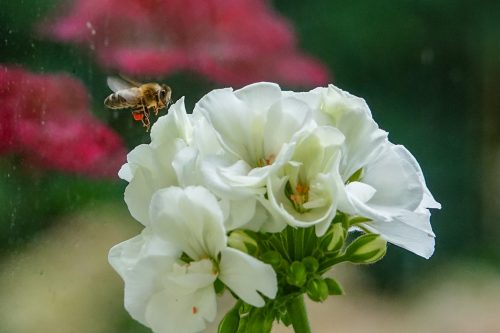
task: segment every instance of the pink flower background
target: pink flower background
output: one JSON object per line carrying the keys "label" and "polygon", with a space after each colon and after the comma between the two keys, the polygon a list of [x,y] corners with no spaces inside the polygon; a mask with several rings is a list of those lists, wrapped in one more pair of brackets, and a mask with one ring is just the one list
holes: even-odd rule
{"label": "pink flower background", "polygon": [[67,13],[43,25],[42,30],[48,36],[58,41],[76,43],[89,48],[94,52],[100,64],[109,69],[133,75],[165,76],[177,71],[189,70],[223,85],[241,85],[257,81],[268,80],[296,86],[314,86],[326,84],[330,79],[325,65],[300,51],[291,25],[273,10],[266,0],[132,0],[128,1],[114,0],[76,0]]}
{"label": "pink flower background", "polygon": [[118,134],[100,121],[90,111],[88,94],[85,88],[77,79],[65,74],[45,75],[32,73],[20,68],[0,66],[0,97],[2,104],[0,111],[0,154],[13,153],[20,155],[27,164],[44,169],[51,169],[97,177],[107,177],[114,178],[120,166],[125,160],[126,151],[122,140]]}

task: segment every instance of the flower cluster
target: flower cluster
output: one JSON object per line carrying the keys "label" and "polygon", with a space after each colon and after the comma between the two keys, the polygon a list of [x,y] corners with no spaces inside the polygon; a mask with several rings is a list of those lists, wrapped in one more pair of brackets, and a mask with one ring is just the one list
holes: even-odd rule
{"label": "flower cluster", "polygon": [[[183,97],[170,107],[168,114],[158,119],[151,130],[151,143],[138,146],[128,156],[128,161],[118,174],[129,183],[125,191],[125,200],[132,215],[145,226],[141,235],[115,246],[110,252],[109,260],[125,281],[125,306],[133,317],[156,332],[201,332],[216,314],[216,294],[226,288],[237,298],[236,320],[223,320],[221,332],[232,332],[243,325],[260,325],[240,332],[269,332],[268,317],[288,323],[293,320],[284,310],[292,297],[306,292],[312,300],[322,301],[330,294],[338,294],[342,291],[335,281],[321,276],[337,262],[372,263],[385,255],[386,240],[428,259],[434,251],[434,235],[431,228],[429,208],[439,208],[426,186],[422,172],[415,158],[402,146],[391,143],[385,131],[378,128],[365,101],[333,86],[302,92],[283,91],[274,83],[256,83],[237,90],[227,88],[211,91],[199,101],[191,114],[186,113]],[[347,243],[347,233],[352,233],[359,236]],[[257,316],[260,324],[250,323]],[[266,307],[266,312],[259,311],[259,307]]]}
{"label": "flower cluster", "polygon": [[98,177],[115,177],[117,171],[125,158],[126,152],[124,144],[118,135],[91,114],[87,92],[80,82],[66,75],[56,75],[36,74],[17,67],[0,65],[0,97],[2,104],[0,111],[0,154],[19,154],[29,164],[46,169],[52,169]]}
{"label": "flower cluster", "polygon": [[99,62],[106,67],[133,75],[167,75],[177,71],[188,70],[223,84],[240,85],[261,80],[273,80],[292,85],[313,86],[324,84],[328,81],[328,71],[320,62],[297,49],[295,37],[291,26],[262,0],[211,0],[207,1],[189,0],[130,0],[125,3],[119,0],[75,0],[67,14],[47,21],[42,29],[46,35],[60,41],[82,44],[90,48],[96,55]]}

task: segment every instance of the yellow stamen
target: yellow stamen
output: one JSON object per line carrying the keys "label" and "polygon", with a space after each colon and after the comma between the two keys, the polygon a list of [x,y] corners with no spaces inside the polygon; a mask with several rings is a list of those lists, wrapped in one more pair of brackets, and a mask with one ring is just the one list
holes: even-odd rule
{"label": "yellow stamen", "polygon": [[294,193],[290,195],[290,199],[293,203],[294,207],[298,212],[303,213],[307,211],[303,206],[308,200],[309,192],[309,186],[304,184],[298,183],[295,188],[295,189]]}

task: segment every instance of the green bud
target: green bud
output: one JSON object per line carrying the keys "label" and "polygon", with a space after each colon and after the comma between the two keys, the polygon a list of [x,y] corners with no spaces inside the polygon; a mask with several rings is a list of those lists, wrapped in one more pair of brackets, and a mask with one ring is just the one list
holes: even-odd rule
{"label": "green bud", "polygon": [[309,256],[302,259],[302,263],[303,263],[305,267],[307,272],[311,273],[315,273],[318,269],[319,267],[319,263],[317,259],[313,257]]}
{"label": "green bud", "polygon": [[302,287],[305,283],[307,278],[307,274],[305,265],[301,262],[295,261],[290,265],[287,276],[287,282],[291,285],[297,286],[298,287]]}
{"label": "green bud", "polygon": [[258,251],[258,245],[256,241],[243,230],[237,230],[230,233],[228,240],[228,245],[233,248],[237,249],[245,253],[255,256]]}
{"label": "green bud", "polygon": [[344,243],[346,236],[346,231],[342,225],[341,223],[336,223],[336,225],[335,223],[331,229],[332,237],[332,238],[328,245],[327,246],[327,250],[331,252],[335,252],[339,251],[342,247]]}
{"label": "green bud", "polygon": [[387,247],[387,242],[378,235],[374,234],[364,234],[353,241],[349,245],[346,250],[344,255],[347,260],[354,263],[364,264],[368,264],[373,263],[381,259],[385,255]]}
{"label": "green bud", "polygon": [[279,267],[283,259],[279,252],[275,251],[267,251],[269,252],[265,252],[261,257],[261,260],[266,263],[271,265],[276,268],[277,267]]}
{"label": "green bud", "polygon": [[309,280],[307,284],[306,289],[307,294],[311,300],[318,302],[322,302],[327,299],[329,295],[329,291],[327,283],[323,279],[319,278],[314,278]]}
{"label": "green bud", "polygon": [[328,291],[329,295],[343,295],[344,293],[342,288],[340,284],[335,280],[331,278],[325,278],[324,280],[326,283],[328,287]]}

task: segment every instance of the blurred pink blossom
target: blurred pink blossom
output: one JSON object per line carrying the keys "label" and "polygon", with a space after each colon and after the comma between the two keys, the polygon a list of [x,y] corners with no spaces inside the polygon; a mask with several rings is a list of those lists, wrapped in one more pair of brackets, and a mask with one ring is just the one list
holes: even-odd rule
{"label": "blurred pink blossom", "polygon": [[0,65],[0,152],[3,156],[8,153],[19,154],[27,164],[42,168],[58,170],[96,177],[115,177],[119,168],[125,160],[126,152],[123,142],[119,136],[90,113],[87,92],[80,82],[66,75],[46,75],[30,73],[20,68]]}
{"label": "blurred pink blossom", "polygon": [[322,85],[330,81],[327,69],[320,62],[298,51],[292,27],[263,0],[205,0],[76,0],[66,15],[44,24],[42,30],[56,40],[86,44],[95,52],[100,63],[109,68],[133,75],[159,76],[182,70],[191,70],[222,84],[239,85],[257,81],[269,80],[291,85],[308,86]]}

